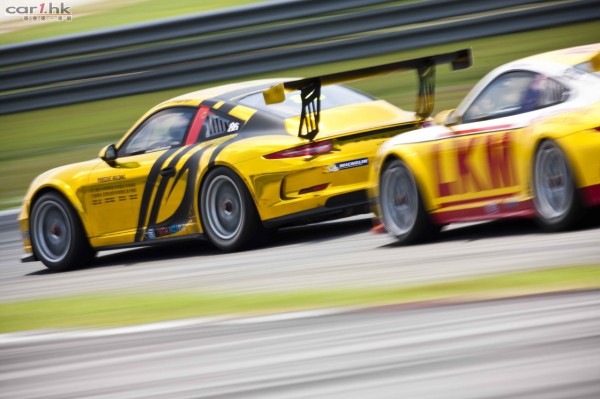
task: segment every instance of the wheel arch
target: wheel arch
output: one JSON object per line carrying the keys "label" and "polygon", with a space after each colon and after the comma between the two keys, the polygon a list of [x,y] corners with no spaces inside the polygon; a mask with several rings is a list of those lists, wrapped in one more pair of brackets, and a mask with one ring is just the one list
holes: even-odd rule
{"label": "wheel arch", "polygon": [[533,185],[533,180],[536,156],[540,147],[546,142],[553,142],[560,150],[564,154],[566,162],[575,184],[576,189],[577,188],[581,187],[582,177],[582,172],[578,170],[575,163],[573,161],[573,154],[562,141],[560,137],[554,137],[550,135],[540,135],[536,140],[533,146],[533,151],[531,159],[531,163],[529,166],[529,175],[528,184],[532,196],[534,192]]}
{"label": "wheel arch", "polygon": [[31,220],[31,212],[36,203],[44,194],[53,192],[63,197],[66,201],[74,210],[84,230],[88,241],[91,236],[88,226],[88,222],[83,205],[75,193],[56,184],[49,184],[41,187],[31,195],[27,212],[29,220]]}
{"label": "wheel arch", "polygon": [[201,193],[206,182],[207,176],[214,170],[220,168],[226,168],[230,170],[238,176],[242,180],[252,199],[255,207],[260,216],[260,212],[254,191],[249,183],[249,177],[242,173],[240,169],[233,164],[222,162],[217,163],[215,162],[203,169],[198,179],[197,186],[195,204],[196,209],[195,209],[202,232],[204,232],[204,227],[203,227],[200,209]]}
{"label": "wheel arch", "polygon": [[431,186],[425,183],[431,180],[431,176],[428,174],[428,170],[421,156],[412,151],[406,151],[397,150],[387,153],[382,161],[380,170],[377,177],[378,188],[380,184],[381,175],[389,163],[395,160],[399,160],[405,163],[409,168],[414,177],[426,210],[428,212],[433,210],[433,192]]}

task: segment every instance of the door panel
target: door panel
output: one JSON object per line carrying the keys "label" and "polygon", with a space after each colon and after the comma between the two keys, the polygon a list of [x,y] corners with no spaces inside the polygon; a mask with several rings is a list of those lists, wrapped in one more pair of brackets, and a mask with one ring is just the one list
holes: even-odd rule
{"label": "door panel", "polygon": [[430,155],[437,187],[436,201],[442,207],[462,204],[498,196],[505,196],[518,191],[517,167],[515,163],[515,130],[504,130],[473,134],[461,134],[460,126],[455,136],[451,139],[442,140],[434,145],[433,150]]}
{"label": "door panel", "polygon": [[94,237],[110,236],[103,240],[103,245],[113,245],[133,242],[138,225],[142,202],[153,190],[156,181],[150,182],[148,177],[153,166],[159,158],[163,157],[167,151],[163,151],[147,154],[142,154],[124,158],[127,162],[117,162],[113,167],[104,162],[100,163],[90,174],[89,186],[85,195],[85,202],[92,228]]}

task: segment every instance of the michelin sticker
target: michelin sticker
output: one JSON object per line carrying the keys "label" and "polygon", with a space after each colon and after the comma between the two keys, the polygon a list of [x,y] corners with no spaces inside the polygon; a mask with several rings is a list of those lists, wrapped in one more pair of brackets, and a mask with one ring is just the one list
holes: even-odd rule
{"label": "michelin sticker", "polygon": [[326,168],[326,172],[336,172],[342,170],[354,168],[358,167],[367,166],[369,162],[368,163],[368,158],[363,158],[359,159],[353,160],[350,161],[340,162],[333,165],[328,165]]}

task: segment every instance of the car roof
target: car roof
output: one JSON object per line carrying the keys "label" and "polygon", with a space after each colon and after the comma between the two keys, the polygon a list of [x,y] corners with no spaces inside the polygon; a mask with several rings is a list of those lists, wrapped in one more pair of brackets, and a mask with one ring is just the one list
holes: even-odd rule
{"label": "car roof", "polygon": [[552,51],[535,55],[525,58],[519,61],[550,61],[570,66],[573,66],[590,60],[600,52],[600,43],[592,44]]}
{"label": "car roof", "polygon": [[234,101],[238,98],[257,92],[265,90],[276,84],[288,79],[286,78],[276,78],[274,79],[268,79],[256,80],[227,84],[204,89],[184,94],[165,101],[164,103],[174,103],[195,101],[200,102],[211,99],[213,100],[230,101]]}

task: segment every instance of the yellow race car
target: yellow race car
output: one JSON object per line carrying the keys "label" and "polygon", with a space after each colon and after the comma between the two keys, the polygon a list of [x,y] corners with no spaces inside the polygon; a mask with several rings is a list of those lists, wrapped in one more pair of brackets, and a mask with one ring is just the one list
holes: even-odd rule
{"label": "yellow race car", "polygon": [[23,261],[40,260],[50,269],[59,271],[88,263],[98,250],[144,245],[193,237],[205,237],[221,250],[236,250],[256,245],[274,228],[369,212],[367,186],[370,166],[376,150],[387,138],[419,127],[429,115],[432,102],[421,101],[416,113],[402,110],[390,104],[336,83],[397,71],[414,70],[418,72],[421,93],[431,98],[436,64],[451,63],[455,70],[470,66],[470,49],[448,53],[311,78],[288,80],[264,80],[222,86],[190,93],[159,104],[143,116],[117,144],[105,146],[98,159],[53,169],[35,178],[27,193],[19,218],[26,254]]}
{"label": "yellow race car", "polygon": [[374,210],[378,218],[378,229],[388,232],[401,243],[407,244],[429,237],[442,226],[451,223],[513,217],[535,217],[547,230],[561,230],[577,225],[585,208],[600,205],[600,43],[546,53],[515,61],[493,70],[478,83],[455,110],[441,112],[435,119],[435,124],[405,133],[389,140],[378,150],[371,173],[369,193],[375,204]]}

